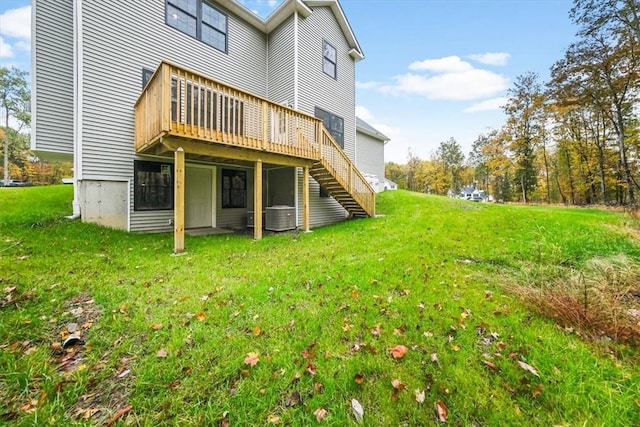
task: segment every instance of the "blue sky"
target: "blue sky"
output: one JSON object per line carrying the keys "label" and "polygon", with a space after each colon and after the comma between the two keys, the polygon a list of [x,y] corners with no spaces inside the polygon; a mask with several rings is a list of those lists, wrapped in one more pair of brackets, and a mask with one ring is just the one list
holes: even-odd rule
{"label": "blue sky", "polygon": [[[391,138],[385,149],[385,160],[405,164],[409,149],[420,158],[428,159],[441,142],[453,137],[461,144],[466,155],[477,136],[489,129],[502,127],[505,117],[499,107],[516,77],[529,71],[537,72],[543,81],[549,78],[549,69],[574,39],[576,29],[567,16],[573,2],[569,0],[342,0],[341,4],[365,55],[365,59],[356,65],[357,114]],[[30,69],[30,23],[29,0],[1,0],[0,5],[0,65]],[[266,17],[282,1],[276,0],[240,0],[260,16]]]}

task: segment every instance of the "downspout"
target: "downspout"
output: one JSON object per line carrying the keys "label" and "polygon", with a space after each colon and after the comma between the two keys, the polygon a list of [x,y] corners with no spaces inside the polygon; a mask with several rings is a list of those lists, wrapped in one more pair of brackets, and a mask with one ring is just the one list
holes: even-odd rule
{"label": "downspout", "polygon": [[298,61],[298,12],[296,9],[294,12],[294,99],[293,108],[298,110],[298,84],[299,86],[298,77],[299,66]]}
{"label": "downspout", "polygon": [[73,183],[74,193],[72,204],[72,215],[65,217],[69,219],[77,219],[81,217],[79,183],[82,179],[82,162],[81,158],[82,152],[82,137],[81,133],[82,129],[81,117],[82,113],[82,0],[76,0],[74,3],[74,39],[73,47],[74,73],[74,119],[73,139],[74,151],[73,155],[74,173]]}

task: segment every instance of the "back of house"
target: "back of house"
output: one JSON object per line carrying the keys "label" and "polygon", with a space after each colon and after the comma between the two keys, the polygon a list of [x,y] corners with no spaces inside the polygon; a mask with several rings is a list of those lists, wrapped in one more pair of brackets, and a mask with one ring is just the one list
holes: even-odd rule
{"label": "back of house", "polygon": [[[266,19],[261,19],[235,0],[142,0],[99,2],[33,0],[32,147],[41,158],[74,161],[74,190],[73,213],[86,221],[132,231],[171,231],[178,211],[183,215],[185,228],[220,227],[244,227],[253,211],[280,212],[285,205],[296,216],[292,226],[314,226],[342,220],[349,216],[373,216],[375,205],[374,193],[356,166],[355,65],[364,55],[337,0],[286,0]],[[184,173],[175,159],[178,151],[185,152]]]}

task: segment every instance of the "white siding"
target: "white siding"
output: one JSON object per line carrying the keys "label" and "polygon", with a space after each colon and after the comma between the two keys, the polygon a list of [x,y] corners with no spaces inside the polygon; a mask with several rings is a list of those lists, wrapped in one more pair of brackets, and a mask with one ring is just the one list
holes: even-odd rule
{"label": "white siding", "polygon": [[[195,70],[261,96],[266,96],[266,35],[218,6],[220,10],[228,14],[228,53],[224,53],[165,24],[165,1],[132,0],[127,2],[99,1],[83,2],[83,175],[85,179],[133,180],[133,141],[134,123],[133,107],[141,91],[141,74],[143,68],[155,69],[161,60],[167,60]],[[172,212],[135,212],[131,200],[131,231],[170,231],[169,221]]]}
{"label": "white siding", "polygon": [[34,99],[34,138],[32,148],[41,152],[49,152],[73,154],[73,96],[74,92],[73,19],[73,1],[56,1],[38,0],[33,2],[35,21],[35,38],[32,45],[35,51],[32,81],[35,90],[32,95]]}
{"label": "white siding", "polygon": [[363,173],[376,175],[380,181],[380,187],[378,191],[383,190],[384,182],[384,142],[361,132],[357,132],[356,137],[357,141],[356,146],[357,151],[356,160],[356,167]]}
{"label": "white siding", "polygon": [[292,106],[294,102],[294,20],[293,15],[268,35],[268,59],[269,63],[268,68],[268,97],[276,102],[280,103],[286,101]]}
{"label": "white siding", "polygon": [[[350,47],[330,7],[316,7],[308,18],[299,20],[299,109],[313,115],[315,107],[319,107],[344,119],[344,150],[353,161],[355,156],[355,62],[349,55]],[[339,221],[345,218],[346,212],[333,198],[320,198],[318,184],[311,178],[310,195],[310,220],[312,225],[320,225]],[[323,72],[323,39],[335,47],[337,52],[337,79],[334,79]],[[299,179],[298,198],[302,201],[302,175],[300,171]],[[300,222],[302,217],[302,209],[298,209]]]}

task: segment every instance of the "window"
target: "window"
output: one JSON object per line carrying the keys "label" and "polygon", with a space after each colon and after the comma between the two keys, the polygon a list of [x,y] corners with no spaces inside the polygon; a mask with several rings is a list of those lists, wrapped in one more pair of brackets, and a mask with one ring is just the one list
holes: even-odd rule
{"label": "window", "polygon": [[205,0],[166,0],[166,23],[171,26],[223,52],[227,52],[228,17],[215,8]]}
{"label": "window", "polygon": [[143,68],[142,71],[142,88],[144,89],[147,84],[151,78],[154,72],[155,71],[145,68]]}
{"label": "window", "polygon": [[246,208],[246,171],[222,169],[222,208]]}
{"label": "window", "polygon": [[315,107],[315,117],[316,117],[322,120],[325,127],[330,133],[343,150],[344,148],[344,119],[341,117],[324,110],[318,107]]}
{"label": "window", "polygon": [[173,209],[174,198],[173,197],[173,164],[136,160],[134,163],[134,210],[138,211],[149,210],[169,210]]}
{"label": "window", "polygon": [[335,79],[337,78],[337,66],[336,49],[330,44],[326,41],[323,40],[323,69],[324,73]]}

